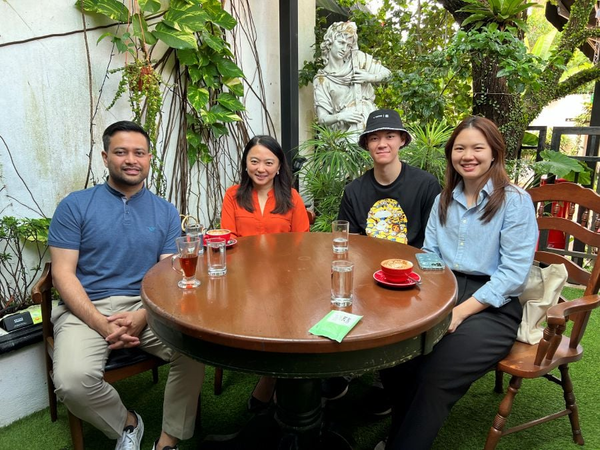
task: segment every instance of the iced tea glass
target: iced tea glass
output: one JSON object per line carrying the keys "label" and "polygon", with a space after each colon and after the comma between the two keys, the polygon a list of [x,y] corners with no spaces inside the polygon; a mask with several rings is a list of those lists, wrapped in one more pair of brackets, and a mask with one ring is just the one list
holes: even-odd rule
{"label": "iced tea glass", "polygon": [[[198,259],[198,253],[201,242],[199,237],[183,236],[176,239],[178,254],[172,257],[172,269],[183,274],[183,279],[178,282],[178,286],[181,288],[194,288],[200,286],[200,281],[196,279],[196,270]],[[178,258],[180,268],[176,268],[175,262]]]}

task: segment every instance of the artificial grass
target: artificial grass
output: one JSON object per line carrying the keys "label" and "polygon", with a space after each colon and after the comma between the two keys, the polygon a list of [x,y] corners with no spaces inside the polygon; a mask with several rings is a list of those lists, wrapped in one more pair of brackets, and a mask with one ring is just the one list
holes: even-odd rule
{"label": "artificial grass", "polygon": [[[493,392],[494,374],[489,373],[473,385],[467,395],[457,403],[434,444],[433,450],[469,450],[482,448],[502,396]],[[203,438],[210,434],[228,434],[237,431],[251,416],[246,410],[246,402],[258,376],[225,370],[223,384],[223,394],[215,396],[212,389],[214,370],[208,366],[203,389],[201,427],[193,438],[180,444],[180,450],[196,449]],[[600,449],[600,353],[600,314],[596,312],[591,315],[583,342],[585,354],[582,360],[570,366],[586,449]],[[372,419],[360,411],[360,401],[372,378],[368,375],[352,381],[349,395],[329,404],[327,414],[335,423],[336,429],[351,441],[355,450],[371,450],[386,435],[390,418]],[[66,410],[60,403],[58,422],[51,423],[48,409],[35,413],[0,430],[0,450],[17,449],[72,449]],[[150,372],[119,382],[116,386],[125,404],[136,409],[142,415],[145,425],[145,433],[142,448],[151,449],[153,440],[157,438],[161,428],[163,390],[168,368],[161,367],[159,384],[153,386]],[[516,424],[557,411],[564,406],[561,387],[544,380],[524,380],[515,401],[508,425]],[[572,441],[568,416],[501,438],[498,450],[560,450],[578,447]],[[89,425],[84,424],[86,450],[114,449],[114,442]],[[572,299],[580,294],[580,290],[573,290],[567,294]],[[505,375],[505,387],[509,379]]]}

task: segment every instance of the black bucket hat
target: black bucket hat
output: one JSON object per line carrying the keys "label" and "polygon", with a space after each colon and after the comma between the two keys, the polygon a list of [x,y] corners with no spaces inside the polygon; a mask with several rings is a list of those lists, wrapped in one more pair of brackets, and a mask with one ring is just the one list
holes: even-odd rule
{"label": "black bucket hat", "polygon": [[367,149],[366,141],[369,134],[377,131],[386,130],[400,131],[404,133],[405,141],[404,145],[400,148],[406,147],[411,142],[412,138],[410,134],[403,125],[402,121],[398,112],[394,110],[384,109],[371,112],[368,118],[365,130],[360,135],[358,141],[359,145],[364,149]]}

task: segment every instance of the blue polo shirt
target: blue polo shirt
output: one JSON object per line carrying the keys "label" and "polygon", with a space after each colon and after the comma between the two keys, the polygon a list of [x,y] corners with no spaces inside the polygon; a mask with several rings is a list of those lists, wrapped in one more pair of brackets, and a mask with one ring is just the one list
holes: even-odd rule
{"label": "blue polo shirt", "polygon": [[181,233],[179,214],[173,205],[144,188],[129,199],[105,183],[88,189],[72,193],[60,202],[51,221],[48,242],[49,246],[80,251],[76,273],[90,299],[95,300],[117,295],[136,296],[140,294],[141,281],[147,271],[158,261],[161,254],[177,253],[175,240]]}

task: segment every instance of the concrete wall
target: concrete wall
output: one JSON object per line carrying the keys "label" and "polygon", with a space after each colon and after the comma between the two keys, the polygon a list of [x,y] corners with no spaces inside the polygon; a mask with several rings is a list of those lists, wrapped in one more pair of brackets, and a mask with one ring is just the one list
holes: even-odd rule
{"label": "concrete wall", "polygon": [[[96,44],[97,38],[108,29],[90,30],[88,36],[92,85],[88,84],[88,64],[85,45],[81,15],[70,0],[54,0],[50,7],[35,0],[0,1],[0,135],[4,140],[0,145],[0,214],[24,217],[51,216],[58,202],[69,192],[84,187],[88,169],[88,154],[92,151],[92,179],[100,183],[105,175],[100,155],[101,147],[100,137],[105,127],[114,121],[131,118],[128,102],[121,99],[112,110],[106,110],[114,95],[119,78],[118,74],[106,75],[107,70],[122,67],[127,59],[114,51],[108,38]],[[255,25],[254,36],[263,77],[267,105],[275,127],[274,134],[280,136],[278,0],[254,0],[249,2]],[[299,65],[312,57],[311,45],[314,41],[315,0],[302,0],[299,6]],[[253,134],[268,132],[258,100],[249,94],[245,100],[248,111],[248,127]],[[300,94],[301,139],[306,138],[312,116],[312,89],[304,88]],[[239,62],[249,82],[256,86],[258,68],[248,46],[243,43]],[[87,28],[105,25],[99,18],[85,16]],[[74,31],[67,36],[54,36],[22,43],[18,41]],[[238,7],[245,2],[228,1],[226,8]],[[243,42],[245,34],[237,30],[238,41]],[[90,113],[90,89],[94,110]],[[93,137],[89,134],[92,121]],[[39,205],[35,207],[32,196]]]}
{"label": "concrete wall", "polygon": [[[24,205],[31,206],[38,212],[26,187],[27,186],[44,214],[50,217],[58,201],[69,192],[84,187],[87,171],[87,154],[90,150],[90,107],[85,48],[82,33],[0,47],[0,134],[5,142],[0,144],[1,175],[4,188],[0,202],[7,209],[1,214],[31,217],[38,216]],[[45,7],[35,0],[25,0],[18,2],[3,2],[0,6],[0,45],[45,35],[82,29],[82,17],[69,0],[55,0],[51,8]],[[100,93],[111,47],[108,41],[95,45],[99,35],[93,32],[89,35],[92,70],[94,103],[98,103],[98,114],[95,120],[95,133],[99,134],[110,122],[129,117],[127,108],[122,107],[106,111],[116,86],[117,77],[113,76],[106,82],[102,96]],[[95,146],[94,173],[99,179],[103,172],[98,146]],[[123,62],[114,57],[111,67],[117,67]],[[14,162],[14,168],[7,154],[7,147],[11,151]],[[87,19],[88,26],[98,25],[98,21]],[[15,168],[23,179],[18,178]]]}
{"label": "concrete wall", "polygon": [[[107,75],[107,71],[124,66],[126,58],[114,51],[108,38],[97,44],[98,37],[108,29],[90,30],[87,34],[92,83],[88,83],[88,61],[81,14],[74,6],[74,0],[55,0],[48,2],[33,0],[3,0],[0,6],[0,216],[35,217],[52,216],[58,202],[69,192],[83,188],[88,177],[89,156],[91,151],[91,179],[100,183],[106,174],[101,159],[101,135],[106,126],[118,120],[132,119],[127,100],[120,100],[112,110],[106,109],[112,100],[120,78],[117,74]],[[23,350],[0,357],[0,396],[5,406],[0,411],[0,427],[47,405],[43,373],[43,353],[35,345],[32,351]],[[274,124],[273,134],[280,136],[280,109],[278,0],[251,0],[249,4],[256,28],[252,37],[256,42],[268,108]],[[299,7],[299,66],[313,55],[310,45],[314,42],[315,0],[301,0]],[[258,99],[249,95],[245,100],[248,111],[248,126],[253,134],[263,134],[268,132]],[[257,65],[248,45],[243,43],[246,35],[238,29],[237,36],[241,43],[240,64],[250,83],[257,88]],[[300,99],[301,139],[306,139],[312,116],[312,89],[303,88]],[[85,16],[87,29],[107,25],[100,18]],[[246,2],[233,0],[225,2],[228,9],[242,7]],[[164,129],[158,140],[164,140]],[[200,184],[206,179],[198,177]]]}
{"label": "concrete wall", "polygon": [[2,401],[2,408],[0,408],[0,428],[35,412],[48,407],[48,399],[44,357],[44,348],[42,343],[38,343],[0,356],[0,397]]}

